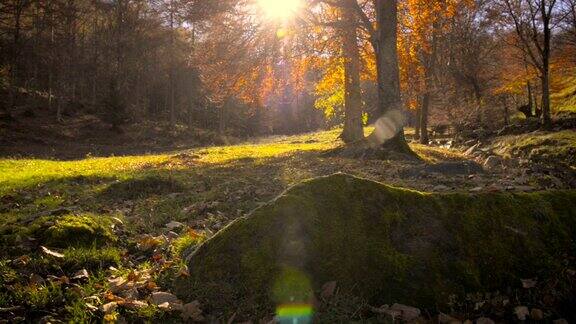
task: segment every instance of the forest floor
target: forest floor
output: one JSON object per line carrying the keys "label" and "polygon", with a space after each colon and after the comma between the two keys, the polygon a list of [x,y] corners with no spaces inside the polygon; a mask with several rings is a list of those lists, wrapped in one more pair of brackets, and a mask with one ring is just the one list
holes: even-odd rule
{"label": "forest floor", "polygon": [[0,158],[0,318],[12,322],[43,319],[47,321],[64,320],[84,322],[102,318],[106,320],[179,319],[200,319],[201,306],[189,303],[183,312],[170,313],[163,304],[173,277],[187,275],[188,271],[179,256],[183,250],[208,238],[234,220],[277,196],[289,187],[306,179],[342,172],[400,187],[429,192],[528,191],[575,188],[576,160],[576,132],[572,130],[551,133],[537,132],[525,137],[520,135],[463,144],[456,149],[410,144],[422,158],[422,162],[363,160],[329,157],[324,153],[342,144],[338,138],[339,129],[295,136],[281,136],[259,139],[237,145],[199,148],[154,154],[114,157],[90,157],[68,161],[27,158]]}

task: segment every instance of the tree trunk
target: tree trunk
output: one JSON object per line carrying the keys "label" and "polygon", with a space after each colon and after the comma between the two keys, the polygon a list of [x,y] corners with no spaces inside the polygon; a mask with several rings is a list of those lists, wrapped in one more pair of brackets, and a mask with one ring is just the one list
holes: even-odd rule
{"label": "tree trunk", "polygon": [[533,108],[533,102],[532,87],[530,81],[527,81],[528,100],[528,104],[530,113],[532,115],[534,111]]}
{"label": "tree trunk", "polygon": [[502,102],[504,110],[504,122],[505,126],[508,126],[510,123],[510,116],[508,104],[508,101],[506,97],[502,97]]}
{"label": "tree trunk", "polygon": [[417,107],[416,109],[415,116],[415,121],[414,126],[415,128],[414,139],[419,141],[420,140],[421,128],[421,107]]}
{"label": "tree trunk", "polygon": [[[552,8],[548,11],[546,7],[546,1],[541,0],[541,14],[543,21],[544,37],[544,41],[542,53],[542,69],[541,73],[542,89],[542,102],[541,106],[542,112],[542,124],[545,129],[551,129],[552,127],[550,99],[550,87],[549,83],[550,73],[551,33],[550,22],[551,18]],[[549,5],[553,7],[553,4]]]}
{"label": "tree trunk", "polygon": [[420,116],[420,128],[421,132],[420,139],[420,143],[423,144],[427,145],[429,144],[428,121],[429,110],[430,98],[430,94],[427,90],[423,97]]}
{"label": "tree trunk", "polygon": [[169,74],[169,94],[170,98],[169,102],[170,124],[173,128],[176,123],[175,98],[175,89],[174,62],[174,47],[175,39],[174,32],[175,34],[174,25],[174,7],[173,0],[171,0],[170,3],[169,13],[170,33],[170,56],[169,63],[170,61]]}
{"label": "tree trunk", "polygon": [[[380,114],[382,114],[381,120],[376,124],[376,130],[370,137],[381,143],[383,148],[403,153],[414,155],[406,141],[404,133],[404,120],[405,118],[401,100],[399,66],[397,47],[398,34],[397,30],[398,26],[398,0],[375,0],[378,31],[378,41],[375,49],[377,64]],[[392,124],[391,128],[396,134],[387,135],[383,138],[379,134],[384,130],[378,129],[379,124]],[[396,118],[386,117],[394,114]]]}
{"label": "tree trunk", "polygon": [[342,140],[346,143],[351,143],[362,140],[364,137],[362,117],[362,102],[360,82],[360,55],[357,40],[356,21],[356,17],[353,11],[347,8],[341,10],[345,25],[341,31],[342,35],[344,64],[345,76],[345,119],[343,132],[341,136]]}
{"label": "tree trunk", "polygon": [[541,105],[542,115],[542,124],[545,129],[551,129],[552,125],[550,105],[550,101],[549,78],[549,73],[547,70],[542,76],[542,101]]}

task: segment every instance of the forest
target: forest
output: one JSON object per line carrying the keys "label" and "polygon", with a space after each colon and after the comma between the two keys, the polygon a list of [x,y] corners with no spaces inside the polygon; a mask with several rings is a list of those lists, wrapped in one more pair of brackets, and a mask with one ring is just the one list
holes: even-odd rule
{"label": "forest", "polygon": [[576,0],[0,0],[0,323],[158,323],[409,323],[476,324],[537,322],[560,324],[576,322],[576,28]]}

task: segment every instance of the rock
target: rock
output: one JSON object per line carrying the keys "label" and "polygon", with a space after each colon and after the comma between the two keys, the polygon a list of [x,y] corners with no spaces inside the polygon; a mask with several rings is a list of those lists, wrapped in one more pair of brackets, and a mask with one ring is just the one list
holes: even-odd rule
{"label": "rock", "polygon": [[503,160],[502,158],[498,156],[493,155],[489,157],[488,157],[484,163],[484,167],[487,169],[491,170],[499,168],[503,167],[502,166]]}
{"label": "rock", "polygon": [[553,321],[553,324],[569,324],[569,322],[567,320],[562,318],[563,319],[558,319]]}
{"label": "rock", "polygon": [[172,231],[176,229],[181,228],[185,226],[184,224],[176,221],[171,221],[170,223],[166,224],[166,228],[170,231]]}
{"label": "rock", "polygon": [[443,185],[438,185],[432,188],[433,191],[447,191],[451,189],[447,186]]}
{"label": "rock", "polygon": [[182,308],[182,312],[181,316],[183,320],[191,320],[196,322],[200,322],[204,321],[204,317],[202,315],[203,310],[199,307],[201,306],[199,302],[200,301],[193,301],[193,302],[185,304]]}
{"label": "rock", "polygon": [[182,301],[178,299],[175,295],[165,292],[154,292],[151,296],[151,302],[161,308],[171,310],[176,309],[180,309],[182,306]]}
{"label": "rock", "polygon": [[489,318],[483,317],[476,319],[476,324],[495,324],[495,322]]}
{"label": "rock", "polygon": [[530,313],[528,307],[524,306],[517,306],[519,307],[515,307],[514,312],[517,317],[520,321],[525,321],[527,317]]}
{"label": "rock", "polygon": [[413,307],[405,305],[399,304],[393,304],[389,309],[393,312],[399,313],[399,319],[408,322],[412,321],[420,317],[421,312],[420,309]]}
{"label": "rock", "polygon": [[450,316],[443,313],[440,313],[438,316],[438,323],[441,324],[458,324],[462,323],[462,322],[455,318]]}
{"label": "rock", "polygon": [[[175,279],[174,292],[180,300],[200,300],[210,306],[211,313],[233,308],[242,313],[254,311],[253,306],[246,303],[239,305],[237,300],[268,300],[272,303],[295,302],[309,303],[313,299],[314,287],[320,287],[327,282],[337,280],[339,293],[353,295],[359,293],[368,300],[378,300],[384,303],[409,302],[420,307],[447,307],[450,294],[481,288],[487,291],[503,290],[514,280],[519,284],[525,273],[522,269],[538,269],[540,281],[552,275],[551,269],[564,266],[564,259],[555,257],[560,253],[573,254],[568,248],[576,234],[576,191],[541,192],[516,195],[508,193],[446,194],[427,194],[392,187],[347,175],[339,174],[310,180],[295,186],[271,202],[232,223],[197,248],[187,259],[189,276]],[[438,255],[456,264],[461,262],[466,267],[429,267],[438,263]],[[468,278],[472,270],[478,280],[459,280],[458,285],[445,287],[441,282],[455,278]],[[503,225],[521,229],[530,235],[516,235]],[[537,221],[551,217],[555,222]],[[551,263],[542,268],[542,259]],[[566,251],[558,251],[558,247],[566,247]],[[559,212],[566,217],[555,217]],[[443,294],[431,294],[440,290]]]}
{"label": "rock", "polygon": [[530,311],[530,315],[531,319],[538,321],[543,320],[544,318],[544,314],[542,310],[540,309],[534,308]]}

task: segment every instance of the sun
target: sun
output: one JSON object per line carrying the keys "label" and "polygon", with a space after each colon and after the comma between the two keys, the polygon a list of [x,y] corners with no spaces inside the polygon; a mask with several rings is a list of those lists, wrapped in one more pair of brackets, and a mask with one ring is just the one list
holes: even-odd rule
{"label": "sun", "polygon": [[258,3],[263,12],[269,19],[282,20],[287,19],[293,16],[303,5],[302,0],[257,0]]}

